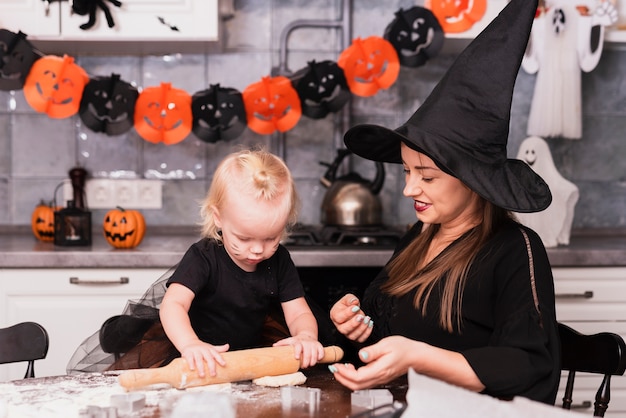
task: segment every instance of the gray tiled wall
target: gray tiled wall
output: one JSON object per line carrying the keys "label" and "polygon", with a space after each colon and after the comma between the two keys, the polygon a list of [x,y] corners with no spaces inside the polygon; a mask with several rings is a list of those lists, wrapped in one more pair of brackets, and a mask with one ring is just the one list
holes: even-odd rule
{"label": "gray tiled wall", "polygon": [[[68,170],[77,164],[84,166],[94,177],[116,177],[133,176],[164,179],[163,210],[144,210],[148,225],[195,225],[198,220],[197,201],[203,197],[216,164],[225,155],[241,145],[261,144],[284,156],[296,179],[303,204],[300,220],[304,223],[318,223],[320,203],[325,190],[318,181],[325,169],[318,161],[332,161],[344,127],[340,115],[330,115],[321,120],[303,118],[285,135],[261,136],[247,129],[236,141],[207,144],[191,135],[181,143],[171,146],[151,144],[141,139],[133,130],[116,138],[98,134],[81,125],[79,118],[53,119],[32,110],[26,102],[21,91],[0,91],[0,225],[29,225],[31,211],[40,199],[51,200],[57,185],[66,178]],[[132,56],[87,55],[76,57],[76,61],[91,75],[107,75],[113,72],[138,86],[153,86],[165,81],[192,94],[216,83],[241,90],[270,73],[279,63],[279,38],[284,25],[296,19],[336,19],[339,9],[338,2],[331,0],[300,1],[276,0],[265,2],[245,0],[236,2],[236,15],[225,22],[225,53],[204,55]],[[555,163],[561,174],[579,187],[580,198],[575,211],[574,228],[609,228],[626,226],[626,80],[626,52],[618,46],[605,50],[601,62],[593,72],[583,75],[583,136],[582,140],[548,139]],[[418,68],[402,68],[396,84],[370,98],[353,97],[349,114],[349,124],[365,122],[395,127],[404,122],[426,97],[456,56],[446,52]],[[303,29],[294,32],[289,39],[288,68],[299,70],[310,60],[336,59],[341,49],[340,35],[333,30]],[[369,0],[354,1],[353,37],[380,36],[399,8],[413,6],[411,1],[384,2]],[[385,223],[404,224],[415,221],[412,204],[402,197],[403,177],[398,166],[387,166],[387,176],[382,194]],[[514,96],[508,156],[514,157],[525,133],[535,77],[521,71]],[[373,163],[354,160],[354,169],[366,177],[373,175]],[[105,212],[96,210],[92,218],[97,224]]]}

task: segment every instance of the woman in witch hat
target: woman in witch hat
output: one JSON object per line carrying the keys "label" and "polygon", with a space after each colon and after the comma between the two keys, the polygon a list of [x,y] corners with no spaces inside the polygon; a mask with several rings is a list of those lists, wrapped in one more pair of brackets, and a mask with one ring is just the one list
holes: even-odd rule
{"label": "woman in witch hat", "polygon": [[554,285],[548,258],[541,240],[535,232],[517,222],[511,212],[537,212],[551,204],[551,193],[545,182],[522,161],[507,158],[506,153],[513,90],[537,6],[537,0],[512,0],[494,20],[460,55],[424,103],[403,126],[393,130],[373,125],[360,125],[349,130],[344,137],[348,149],[369,160],[403,164],[406,180],[404,194],[411,199],[418,221],[402,240],[389,263],[367,289],[362,300],[347,294],[331,308],[331,319],[342,334],[362,346],[358,354],[364,365],[334,364],[329,367],[339,382],[354,390],[380,385],[407,373],[409,369],[468,389],[502,398],[521,396],[550,404],[554,403],[560,375],[560,349],[555,311]]}

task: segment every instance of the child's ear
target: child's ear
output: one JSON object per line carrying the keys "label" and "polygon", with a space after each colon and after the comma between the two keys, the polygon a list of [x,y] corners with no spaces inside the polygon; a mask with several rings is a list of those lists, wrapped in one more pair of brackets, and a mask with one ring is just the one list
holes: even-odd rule
{"label": "child's ear", "polygon": [[218,229],[222,229],[220,228],[222,227],[220,214],[218,208],[215,206],[211,206],[211,211],[213,218],[214,223]]}

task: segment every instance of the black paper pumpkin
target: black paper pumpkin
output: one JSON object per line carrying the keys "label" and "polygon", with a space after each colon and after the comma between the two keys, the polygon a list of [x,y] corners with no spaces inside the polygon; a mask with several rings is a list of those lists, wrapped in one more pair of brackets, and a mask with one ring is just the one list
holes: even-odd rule
{"label": "black paper pumpkin", "polygon": [[26,38],[28,36],[20,31],[16,34],[10,31],[4,29],[0,29],[0,90],[18,90],[22,88],[33,64],[40,56],[35,51],[32,45]]}
{"label": "black paper pumpkin", "polygon": [[195,93],[192,98],[192,108],[193,122],[192,131],[200,140],[210,143],[214,143],[220,140],[228,141],[236,138],[240,136],[247,126],[246,110],[244,104],[241,92],[232,88],[222,87],[218,84],[214,84],[208,89],[201,91]]}
{"label": "black paper pumpkin", "polygon": [[429,10],[418,5],[407,10],[399,9],[395,14],[395,19],[385,28],[384,38],[388,40],[395,48],[401,65],[409,67],[417,67],[425,64],[427,60],[437,55],[441,49],[444,41],[444,33],[442,28],[434,14]]}
{"label": "black paper pumpkin", "polygon": [[110,136],[123,134],[132,128],[134,124],[134,111],[137,98],[139,94],[137,89],[130,84],[120,79],[119,74],[111,74],[110,77],[99,76],[91,78],[84,90],[79,111],[82,122],[90,129],[95,132],[103,132]]}
{"label": "black paper pumpkin", "polygon": [[323,118],[330,112],[337,112],[345,105],[351,96],[351,93],[342,69],[335,62],[328,60],[320,62],[314,60],[309,62],[307,67],[295,73],[292,80],[301,102],[302,114],[314,119],[319,119]]}

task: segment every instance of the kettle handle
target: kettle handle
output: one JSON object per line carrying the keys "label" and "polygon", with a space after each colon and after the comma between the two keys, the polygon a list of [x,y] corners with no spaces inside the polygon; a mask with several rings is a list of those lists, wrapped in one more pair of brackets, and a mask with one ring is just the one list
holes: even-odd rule
{"label": "kettle handle", "polygon": [[350,150],[343,148],[337,150],[337,156],[333,162],[331,163],[320,162],[320,164],[329,167],[324,174],[320,179],[320,181],[327,189],[335,181],[337,172],[339,166],[343,160],[347,155],[351,154]]}
{"label": "kettle handle", "polygon": [[385,178],[385,171],[384,164],[378,160],[376,163],[376,174],[374,179],[370,184],[370,189],[372,194],[376,195],[379,193],[383,186]]}

